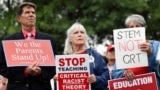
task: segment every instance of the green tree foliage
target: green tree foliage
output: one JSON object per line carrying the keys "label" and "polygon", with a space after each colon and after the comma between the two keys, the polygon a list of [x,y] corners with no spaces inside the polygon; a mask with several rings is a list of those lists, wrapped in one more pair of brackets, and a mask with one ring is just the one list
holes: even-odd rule
{"label": "green tree foliage", "polygon": [[[40,31],[45,32],[52,35],[56,40],[59,54],[61,54],[63,50],[64,43],[66,35],[65,36],[66,31],[74,22],[78,21],[82,23],[86,28],[87,31],[89,35],[98,35],[99,38],[98,41],[101,42],[101,39],[105,37],[107,34],[111,34],[113,33],[113,29],[122,28],[124,27],[124,22],[126,17],[131,14],[135,13],[140,14],[144,16],[147,22],[147,38],[149,38],[159,40],[158,35],[159,30],[160,10],[160,1],[158,0],[24,0],[34,2],[37,6],[37,29]],[[3,36],[13,33],[19,30],[20,30],[20,25],[17,23],[15,15],[15,8],[13,7],[14,8],[9,8],[8,12],[6,12],[1,15],[0,21],[0,35]],[[7,4],[7,1],[5,4],[11,7],[12,4]]]}

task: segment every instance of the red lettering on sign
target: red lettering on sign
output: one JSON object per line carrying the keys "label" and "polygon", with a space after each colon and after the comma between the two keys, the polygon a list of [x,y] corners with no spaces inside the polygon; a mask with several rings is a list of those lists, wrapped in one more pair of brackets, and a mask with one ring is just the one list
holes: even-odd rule
{"label": "red lettering on sign", "polygon": [[141,40],[142,42],[141,38],[140,40],[131,40],[123,42],[120,42],[118,43],[119,51],[132,51],[136,48],[134,47],[138,47],[139,50],[139,45]]}
{"label": "red lettering on sign", "polygon": [[60,58],[59,61],[59,66],[65,66],[65,65],[69,66],[73,65],[74,66],[81,65],[81,67],[84,62],[85,62],[85,58],[81,57],[82,58]]}

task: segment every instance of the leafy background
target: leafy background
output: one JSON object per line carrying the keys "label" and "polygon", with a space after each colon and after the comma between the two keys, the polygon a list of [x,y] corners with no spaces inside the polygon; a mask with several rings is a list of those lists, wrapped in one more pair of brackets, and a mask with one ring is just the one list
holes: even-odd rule
{"label": "leafy background", "polygon": [[89,35],[94,39],[95,36],[97,36],[96,43],[102,43],[104,38],[107,36],[112,36],[113,32],[113,29],[124,28],[124,22],[126,17],[131,14],[139,14],[143,15],[146,20],[147,24],[147,29],[146,33],[147,39],[149,39],[160,40],[159,36],[160,34],[160,27],[159,23],[160,19],[160,0],[1,0],[0,9],[0,38],[2,39],[3,36],[14,33],[15,32],[20,30],[21,28],[16,19],[15,11],[17,4],[23,1],[29,1],[35,3],[37,6],[37,22],[36,26],[38,30],[49,34],[53,36],[56,40],[58,50],[58,54],[62,54],[64,46],[64,43],[66,35],[66,31],[74,22],[78,21],[82,23],[85,27]]}

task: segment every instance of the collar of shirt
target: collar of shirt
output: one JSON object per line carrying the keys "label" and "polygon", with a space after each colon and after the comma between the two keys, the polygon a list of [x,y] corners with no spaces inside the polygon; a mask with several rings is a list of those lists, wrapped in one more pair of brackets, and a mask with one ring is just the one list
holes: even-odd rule
{"label": "collar of shirt", "polygon": [[32,32],[28,32],[27,30],[22,29],[22,32],[25,39],[28,33],[31,33],[33,38],[35,38],[36,30],[34,29],[30,31]]}
{"label": "collar of shirt", "polygon": [[108,63],[108,68],[110,73],[112,73],[113,67],[113,65],[109,65]]}

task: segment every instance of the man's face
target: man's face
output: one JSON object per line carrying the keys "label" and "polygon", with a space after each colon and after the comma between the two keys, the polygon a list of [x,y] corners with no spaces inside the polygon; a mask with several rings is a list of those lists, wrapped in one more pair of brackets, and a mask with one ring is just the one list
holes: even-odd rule
{"label": "man's face", "polygon": [[19,22],[20,24],[21,22],[22,27],[35,27],[36,20],[36,16],[35,9],[34,8],[29,6],[24,6],[26,7],[23,7],[22,11],[23,9],[23,11],[21,15],[17,17],[17,18]]}

